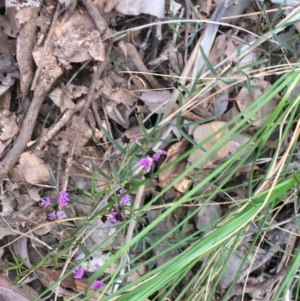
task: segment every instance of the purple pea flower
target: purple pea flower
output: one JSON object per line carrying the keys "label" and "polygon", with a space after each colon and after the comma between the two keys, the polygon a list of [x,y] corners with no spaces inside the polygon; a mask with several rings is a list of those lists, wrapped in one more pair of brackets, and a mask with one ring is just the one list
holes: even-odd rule
{"label": "purple pea flower", "polygon": [[75,279],[81,279],[83,277],[84,273],[84,269],[82,267],[78,267],[73,270],[73,275]]}
{"label": "purple pea flower", "polygon": [[168,153],[164,150],[158,150],[154,156],[153,155],[153,159],[154,161],[158,161],[159,160],[161,155],[165,155]]}
{"label": "purple pea flower", "polygon": [[67,206],[69,201],[68,193],[64,191],[61,191],[59,197],[59,204],[62,206]]}
{"label": "purple pea flower", "polygon": [[97,263],[95,263],[94,266],[97,270],[98,269],[100,268],[100,265]]}
{"label": "purple pea flower", "polygon": [[117,222],[116,215],[117,217],[117,212],[113,211],[110,213],[110,220],[112,223],[116,223]]}
{"label": "purple pea flower", "polygon": [[46,207],[50,204],[50,198],[48,197],[45,199],[41,199],[40,204],[41,206],[45,208]]}
{"label": "purple pea flower", "polygon": [[[130,206],[130,196],[127,194],[123,196],[120,200],[120,206]],[[122,189],[121,187],[117,192],[117,196],[120,196],[126,192],[126,190]]]}
{"label": "purple pea flower", "polygon": [[147,172],[150,172],[153,160],[151,159],[153,158],[147,157],[146,158],[142,158],[139,162],[139,166],[144,168]]}
{"label": "purple pea flower", "polygon": [[94,281],[91,287],[92,290],[97,290],[101,288],[103,286],[103,282],[101,280],[97,280],[95,281]]}
{"label": "purple pea flower", "polygon": [[121,198],[120,203],[121,206],[125,206],[129,207],[130,205],[130,197],[127,193],[127,195],[125,195]]}
{"label": "purple pea flower", "polygon": [[56,219],[56,214],[54,213],[49,213],[47,216],[50,221],[52,221]]}
{"label": "purple pea flower", "polygon": [[132,139],[134,143],[137,143],[138,141],[137,137],[135,135],[131,137],[133,138]]}
{"label": "purple pea flower", "polygon": [[59,212],[58,210],[56,214],[57,218],[66,218],[67,217],[65,212],[63,210],[59,210]]}
{"label": "purple pea flower", "polygon": [[118,197],[119,196],[127,191],[123,190],[125,189],[120,188],[117,192]]}

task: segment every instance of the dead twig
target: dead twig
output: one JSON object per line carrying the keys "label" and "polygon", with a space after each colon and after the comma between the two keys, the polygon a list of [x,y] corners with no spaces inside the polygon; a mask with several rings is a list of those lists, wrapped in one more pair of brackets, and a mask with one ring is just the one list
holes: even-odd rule
{"label": "dead twig", "polygon": [[82,2],[84,5],[86,9],[92,18],[96,26],[102,35],[108,27],[108,26],[104,18],[102,17],[97,8],[92,0],[82,0]]}

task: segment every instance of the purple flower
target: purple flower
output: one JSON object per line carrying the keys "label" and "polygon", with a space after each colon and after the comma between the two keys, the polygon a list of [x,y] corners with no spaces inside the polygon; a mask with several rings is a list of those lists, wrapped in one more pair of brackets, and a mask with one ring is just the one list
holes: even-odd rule
{"label": "purple flower", "polygon": [[50,204],[50,198],[48,197],[45,199],[41,199],[40,204],[41,206],[45,208],[46,207]]}
{"label": "purple flower", "polygon": [[117,222],[116,215],[117,217],[117,212],[113,211],[110,213],[110,220],[112,223],[116,223]]}
{"label": "purple flower", "polygon": [[67,206],[69,201],[68,193],[64,191],[61,191],[59,197],[59,204],[62,206]]}
{"label": "purple flower", "polygon": [[84,269],[82,267],[78,267],[73,270],[73,275],[75,279],[81,279],[83,277],[84,273]]}
{"label": "purple flower", "polygon": [[134,143],[137,143],[138,141],[137,137],[135,135],[131,137],[133,138],[132,139]]}
{"label": "purple flower", "polygon": [[98,269],[100,268],[100,265],[97,263],[95,263],[94,266],[97,270]]}
{"label": "purple flower", "polygon": [[148,173],[151,169],[152,163],[153,162],[152,158],[148,157],[144,158],[142,158],[139,162],[139,166],[145,168],[145,169]]}
{"label": "purple flower", "polygon": [[50,213],[47,215],[49,220],[52,221],[56,219],[56,214],[52,213]]}
{"label": "purple flower", "polygon": [[97,290],[101,288],[103,286],[103,282],[101,280],[97,280],[95,281],[94,281],[91,287],[92,290]]}
{"label": "purple flower", "polygon": [[127,191],[123,190],[125,189],[120,188],[117,192],[118,197],[119,196]]}
{"label": "purple flower", "polygon": [[63,210],[59,210],[59,212],[58,210],[56,214],[57,218],[66,218],[67,217],[65,212]]}
{"label": "purple flower", "polygon": [[121,206],[125,206],[129,207],[130,205],[130,197],[127,193],[127,195],[125,195],[121,198],[120,203]]}
{"label": "purple flower", "polygon": [[158,150],[154,156],[153,155],[153,159],[154,161],[158,161],[159,160],[161,155],[165,155],[168,153],[164,150]]}

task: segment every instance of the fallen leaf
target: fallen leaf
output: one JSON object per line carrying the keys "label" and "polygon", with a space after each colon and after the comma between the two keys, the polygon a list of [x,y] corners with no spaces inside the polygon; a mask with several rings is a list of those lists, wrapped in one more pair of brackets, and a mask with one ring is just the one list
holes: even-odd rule
{"label": "fallen leaf", "polygon": [[[219,204],[215,202],[211,201],[209,204],[205,205],[198,211],[196,215],[194,215],[194,220],[196,224],[196,226],[199,230],[203,229],[203,232],[206,233],[210,232],[214,227],[215,223],[221,216],[221,208]],[[212,227],[208,225],[213,224]]]}
{"label": "fallen leaf", "polygon": [[5,111],[0,112],[0,127],[1,131],[0,135],[0,139],[3,141],[13,138],[18,132],[19,129],[17,124],[16,121],[16,115],[7,110],[3,110]]}
{"label": "fallen leaf", "polygon": [[149,14],[157,17],[158,18],[163,18],[164,16],[165,1],[163,0],[153,0],[149,2],[148,0],[118,0],[114,8],[116,11],[122,14],[127,15],[132,15]]}
{"label": "fallen leaf", "polygon": [[[174,179],[178,177],[186,168],[187,163],[182,161],[181,162],[174,165],[165,171],[159,174],[159,180],[160,186],[164,188],[165,187],[169,185]],[[160,168],[162,168],[177,158],[182,154],[184,153],[189,143],[187,140],[184,139],[174,144],[168,149],[166,158],[161,165]],[[182,193],[184,193],[188,187],[191,181],[188,177],[185,177],[182,179],[174,185],[174,188],[178,191]]]}
{"label": "fallen leaf", "polygon": [[[244,112],[247,107],[252,104],[254,100],[258,98],[270,85],[268,82],[260,79],[253,79],[249,81],[253,87],[252,92],[252,97],[250,96],[249,91],[246,87],[242,88],[239,93],[236,97],[236,101],[240,111]],[[254,113],[253,117],[248,121],[254,125],[254,126],[259,127],[265,124],[266,120],[268,119],[269,115],[276,107],[277,102],[276,98],[264,105],[255,115]],[[248,116],[244,114],[245,117]]]}
{"label": "fallen leaf", "polygon": [[151,91],[145,91],[140,94],[139,99],[143,101],[150,111],[151,112],[155,111],[156,112],[163,112],[163,108],[167,105],[168,100],[170,99],[171,93],[171,92],[167,90],[157,91],[149,90]]}
{"label": "fallen leaf", "polygon": [[[214,121],[206,124],[198,125],[193,132],[193,136],[196,143],[200,143],[213,134],[221,128],[227,123],[219,121]],[[206,165],[210,166],[209,165],[218,160],[224,159],[229,155],[230,147],[230,140],[221,146],[213,155],[209,160]],[[229,130],[225,128],[226,129],[216,134],[211,140],[201,146],[206,150],[208,150],[216,144]],[[188,158],[188,162],[191,164],[207,153],[201,149],[198,149],[192,153]],[[202,163],[199,164],[202,166]]]}
{"label": "fallen leaf", "polygon": [[84,11],[79,12],[75,10],[66,23],[56,22],[54,44],[54,53],[57,57],[62,58],[70,62],[81,62],[86,61],[92,58],[103,61],[105,57],[105,52],[103,43],[100,37],[100,33],[97,29],[92,19],[88,13]]}
{"label": "fallen leaf", "polygon": [[38,157],[34,154],[29,152],[24,152],[21,156],[19,161],[20,163],[19,165],[26,181],[27,183],[32,184],[38,184],[47,182],[49,180],[50,176],[49,168],[44,164],[43,160]]}
{"label": "fallen leaf", "polygon": [[12,285],[9,279],[3,275],[1,273],[0,275],[0,299],[4,301],[28,301],[32,300],[32,296],[29,295],[23,291],[20,287],[16,285]]}

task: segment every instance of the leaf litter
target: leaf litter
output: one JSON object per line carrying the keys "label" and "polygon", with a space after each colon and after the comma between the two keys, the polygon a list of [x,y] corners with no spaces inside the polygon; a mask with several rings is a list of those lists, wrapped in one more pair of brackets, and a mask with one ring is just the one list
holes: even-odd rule
{"label": "leaf litter", "polygon": [[[192,245],[192,241],[182,239],[191,236],[198,239],[214,230],[229,213],[232,205],[246,198],[248,188],[243,185],[254,173],[263,173],[272,151],[278,147],[279,132],[275,131],[254,165],[242,165],[224,187],[223,178],[216,180],[225,189],[208,202],[199,195],[216,189],[209,182],[186,203],[167,216],[130,249],[124,253],[122,260],[110,261],[116,252],[149,224],[154,223],[169,207],[246,145],[255,145],[253,138],[279,104],[280,96],[276,95],[248,120],[252,127],[230,136],[227,123],[241,113],[235,124],[246,119],[254,101],[274,83],[270,70],[283,62],[295,61],[299,46],[291,40],[300,24],[291,25],[288,31],[279,33],[277,39],[266,39],[263,44],[249,51],[247,47],[269,31],[263,25],[262,18],[272,26],[280,22],[280,18],[267,9],[284,10],[280,4],[261,4],[257,1],[154,1],[133,0],[119,1],[7,1],[1,5],[0,24],[0,91],[1,219],[1,254],[0,297],[6,300],[34,300],[48,288],[47,298],[81,300],[76,293],[91,294],[90,301],[115,292],[121,284],[109,285],[109,278],[129,271],[121,286],[138,279],[153,269],[171,261]],[[295,237],[287,239],[279,229],[271,229],[263,243],[254,247],[251,243],[260,224],[257,220],[246,232],[232,254],[226,245],[223,254],[208,254],[197,262],[197,268],[203,268],[211,258],[228,263],[211,300],[226,300],[243,295],[249,300],[268,300],[269,286],[275,286],[287,270],[282,265],[278,248],[293,248]],[[144,142],[144,137],[151,140],[154,135],[148,131],[164,120],[170,120],[169,128],[160,149]],[[171,17],[178,19],[222,21],[219,27],[209,23],[200,27],[194,23],[162,24],[158,21]],[[181,295],[184,285],[197,273],[193,268],[168,294],[169,301]],[[135,211],[166,187],[168,191],[161,196],[142,214],[134,217]],[[158,176],[150,179],[147,185],[134,190],[126,179],[132,177],[137,182],[158,171]],[[287,203],[279,217],[267,216],[267,223],[283,221],[290,209]],[[167,294],[162,288],[144,300],[156,300],[156,295]],[[287,165],[292,170],[300,170],[295,159]],[[194,85],[195,92],[203,88],[202,94],[194,97],[189,89]],[[295,221],[284,224],[285,231],[292,231]],[[43,266],[34,268],[30,278],[25,272],[41,262]],[[200,147],[180,160],[195,144]],[[194,101],[188,110],[183,109],[192,97]],[[223,136],[231,137],[216,149]],[[124,156],[129,160],[129,169],[123,166]],[[287,7],[284,11],[287,15],[296,8]],[[173,182],[189,168],[190,173]],[[198,162],[210,151],[207,161]],[[281,145],[281,154],[287,146],[287,141]],[[193,66],[189,66],[192,58],[198,56]],[[171,119],[180,110],[180,119]],[[183,298],[188,298],[192,291],[188,289]],[[239,155],[239,160],[247,156],[245,152]],[[284,45],[288,50],[279,55]],[[74,245],[67,245],[73,236]],[[156,138],[163,138],[158,130]],[[202,37],[196,44],[195,36]],[[155,246],[144,252],[148,245]],[[23,289],[11,282],[22,284]],[[128,221],[128,228],[121,228]]]}

